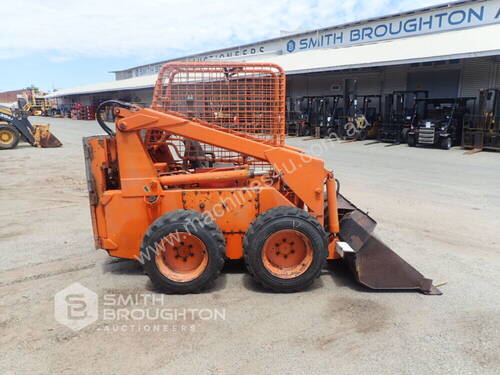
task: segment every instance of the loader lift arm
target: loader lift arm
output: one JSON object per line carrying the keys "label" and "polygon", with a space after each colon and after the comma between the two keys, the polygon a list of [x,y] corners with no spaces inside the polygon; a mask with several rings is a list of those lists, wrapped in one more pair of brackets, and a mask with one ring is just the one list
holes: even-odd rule
{"label": "loader lift arm", "polygon": [[[141,109],[135,112],[129,109],[117,107],[115,111],[118,125],[117,140],[118,145],[135,143],[137,147],[141,141],[137,134],[140,129],[155,129],[164,130],[176,135],[188,138],[232,151],[239,152],[270,163],[277,173],[281,174],[285,183],[296,193],[307,206],[322,225],[324,212],[323,201],[323,189],[317,188],[324,186],[326,180],[334,178],[332,174],[324,168],[324,162],[320,159],[305,155],[295,150],[283,147],[278,147],[233,134],[226,129],[212,125],[204,126],[201,120],[183,118],[178,114],[163,113],[149,109]],[[136,175],[133,170],[125,168],[120,170],[122,181],[140,178],[144,174]],[[300,169],[300,173],[287,173],[290,168]],[[334,233],[338,233],[338,226],[331,228]],[[128,150],[125,151],[118,156],[124,158]],[[332,217],[337,217],[337,212],[332,212]],[[129,165],[125,161],[119,165]],[[331,207],[337,206],[333,201]]]}

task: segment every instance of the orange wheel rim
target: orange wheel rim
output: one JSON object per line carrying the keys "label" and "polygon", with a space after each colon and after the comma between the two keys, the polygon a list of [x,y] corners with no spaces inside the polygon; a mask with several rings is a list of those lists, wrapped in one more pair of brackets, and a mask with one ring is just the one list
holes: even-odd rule
{"label": "orange wheel rim", "polygon": [[298,231],[287,229],[278,231],[269,236],[265,242],[262,251],[262,261],[265,268],[272,274],[277,277],[284,279],[290,279],[301,275],[307,271],[313,260],[313,249],[309,240],[304,234]]}
{"label": "orange wheel rim", "polygon": [[178,232],[164,236],[157,247],[156,256],[156,263],[159,270],[164,276],[173,281],[180,282],[188,282],[193,280],[200,276],[206,269],[208,262],[208,254],[206,246],[203,241],[196,236],[185,232]]}

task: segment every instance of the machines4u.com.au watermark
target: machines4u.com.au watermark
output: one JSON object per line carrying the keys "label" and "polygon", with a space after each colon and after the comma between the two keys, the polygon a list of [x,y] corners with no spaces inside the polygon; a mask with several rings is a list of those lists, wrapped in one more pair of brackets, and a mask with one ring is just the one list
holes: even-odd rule
{"label": "machines4u.com.au watermark", "polygon": [[142,332],[164,332],[171,333],[196,332],[197,324],[203,321],[224,321],[226,317],[226,309],[202,308],[172,308],[167,304],[168,296],[163,294],[147,293],[126,294],[118,293],[105,293],[100,297],[93,291],[79,283],[74,283],[54,294],[54,316],[56,321],[75,331],[80,330],[92,324],[97,324],[97,330],[108,332],[125,332],[129,331]]}

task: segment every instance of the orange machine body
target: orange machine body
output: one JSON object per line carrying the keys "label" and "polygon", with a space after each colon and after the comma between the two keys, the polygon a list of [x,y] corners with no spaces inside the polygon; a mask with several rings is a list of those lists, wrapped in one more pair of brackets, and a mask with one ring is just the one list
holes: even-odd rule
{"label": "orange machine body", "polygon": [[[209,215],[225,235],[227,258],[236,259],[243,257],[243,237],[250,225],[258,215],[276,206],[295,206],[306,210],[324,225],[325,206],[329,209],[330,259],[335,257],[335,240],[339,230],[334,175],[325,169],[323,160],[303,154],[301,150],[284,144],[285,75],[280,67],[270,64],[173,63],[165,65],[160,71],[154,94],[153,109],[132,109],[116,108],[116,137],[93,137],[85,140],[94,233],[97,247],[108,251],[113,256],[133,259],[139,257],[140,245],[146,230],[157,217],[176,209],[192,209]],[[207,157],[217,164],[210,167],[193,164]],[[188,153],[193,145],[195,154]]]}
{"label": "orange machine body", "polygon": [[[101,103],[99,108],[113,101],[116,133],[108,127],[97,112],[98,123],[108,135],[84,138],[87,179],[96,249],[105,249],[111,256],[140,260],[153,283],[167,292],[197,292],[214,280],[223,268],[224,254],[230,259],[244,258],[247,268],[261,284],[274,291],[294,292],[307,287],[320,273],[326,259],[342,258],[347,261],[359,282],[373,289],[417,289],[429,294],[440,294],[433,284],[372,234],[377,222],[339,193],[333,172],[325,169],[324,161],[285,144],[285,73],[274,64],[177,62],[164,65],[159,73],[151,110],[112,100]],[[170,242],[181,227],[182,237]]]}
{"label": "orange machine body", "polygon": [[[258,215],[276,206],[292,206],[307,207],[310,212],[320,223],[324,224],[325,202],[325,188],[330,188],[328,208],[335,208],[328,216],[335,219],[330,221],[330,258],[338,257],[334,251],[335,234],[339,232],[336,207],[335,182],[331,173],[325,169],[321,160],[303,154],[293,149],[262,144],[250,139],[242,139],[221,129],[210,128],[177,116],[144,109],[135,112],[119,109],[118,114],[116,138],[94,137],[86,140],[89,175],[94,177],[89,183],[91,194],[91,207],[96,247],[107,250],[111,256],[134,259],[138,258],[141,241],[147,229],[154,220],[163,214],[178,209],[192,209],[209,215],[221,229],[226,239],[227,258],[238,259],[243,256],[243,237],[250,225]],[[165,163],[155,163],[147,151],[138,131],[147,128],[166,129],[179,135],[210,142],[220,147],[237,149],[261,159],[270,161],[274,167],[273,174],[254,175],[247,167],[235,168],[208,168],[197,173],[187,174],[161,175]],[[108,186],[106,171],[111,169],[118,164],[119,188]],[[301,169],[298,173],[293,165]],[[295,171],[289,174],[288,169]]]}

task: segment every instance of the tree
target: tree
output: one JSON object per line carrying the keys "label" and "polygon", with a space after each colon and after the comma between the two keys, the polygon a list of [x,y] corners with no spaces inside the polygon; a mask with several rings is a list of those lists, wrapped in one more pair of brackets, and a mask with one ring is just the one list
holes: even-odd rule
{"label": "tree", "polygon": [[32,90],[36,93],[39,93],[39,88],[32,84],[29,86],[25,88],[28,90]]}

